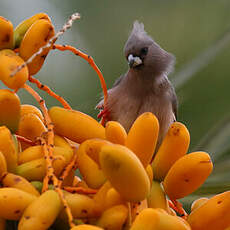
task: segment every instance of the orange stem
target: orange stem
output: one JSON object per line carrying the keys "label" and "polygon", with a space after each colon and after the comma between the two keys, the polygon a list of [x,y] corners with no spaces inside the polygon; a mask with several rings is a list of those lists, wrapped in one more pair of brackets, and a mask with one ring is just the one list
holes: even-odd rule
{"label": "orange stem", "polygon": [[70,192],[70,193],[74,193],[89,194],[96,194],[98,190],[88,188],[78,187],[72,187],[66,186],[65,185],[64,190]]}
{"label": "orange stem", "polygon": [[76,170],[76,167],[77,153],[75,148],[74,153],[74,154],[70,162],[65,168],[62,173],[62,174],[59,178],[59,187],[60,189],[64,180],[68,175],[72,169]]}
{"label": "orange stem", "polygon": [[35,78],[31,76],[29,76],[29,81],[36,84],[39,89],[44,91],[48,93],[48,94],[56,99],[62,104],[64,108],[72,110],[71,109],[71,107],[65,99],[54,92],[47,86],[43,84],[38,80]]}
{"label": "orange stem", "polygon": [[168,200],[169,206],[178,213],[183,217],[181,218],[185,218],[186,219],[188,215],[185,210],[184,210],[182,205],[179,201],[175,200]]}
{"label": "orange stem", "polygon": [[[65,51],[67,50],[73,52],[74,54],[79,56],[86,60],[92,67],[98,75],[100,81],[104,96],[104,109],[108,108],[107,107],[108,94],[107,93],[107,87],[103,76],[100,70],[97,66],[92,57],[73,47],[69,45],[62,45],[54,44],[52,48],[55,49],[57,49],[61,51]],[[106,118],[102,117],[101,123],[105,123],[104,119]]]}
{"label": "orange stem", "polygon": [[62,190],[59,187],[59,182],[57,178],[54,174],[54,171],[52,163],[53,159],[53,154],[54,138],[53,125],[49,116],[48,111],[46,107],[45,102],[36,91],[34,91],[31,87],[26,84],[24,84],[23,88],[27,90],[37,101],[39,103],[44,116],[45,122],[48,130],[47,139],[47,143],[46,141],[43,137],[39,138],[41,139],[41,145],[43,146],[44,156],[46,163],[47,172],[45,177],[43,181],[43,186],[42,190],[43,192],[47,190],[49,182],[52,181],[54,186],[55,191],[58,193],[63,204],[68,217],[69,224],[71,228],[75,226],[72,214],[67,202],[64,197]]}
{"label": "orange stem", "polygon": [[19,135],[15,135],[18,141],[20,141],[28,144],[33,146],[36,145],[34,142],[24,137]]}

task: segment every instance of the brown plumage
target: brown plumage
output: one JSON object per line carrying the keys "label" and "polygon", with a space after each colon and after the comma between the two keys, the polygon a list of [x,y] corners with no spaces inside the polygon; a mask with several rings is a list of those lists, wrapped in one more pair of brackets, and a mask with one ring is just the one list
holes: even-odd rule
{"label": "brown plumage", "polygon": [[[173,69],[174,63],[174,56],[164,50],[145,32],[143,24],[136,21],[133,26],[133,29],[124,48],[124,53],[130,67],[126,73],[119,78],[108,92],[108,103],[107,108],[109,112],[109,116],[110,120],[114,120],[120,122],[128,132],[133,123],[139,115],[145,112],[151,112],[155,114],[159,121],[160,127],[160,131],[158,141],[158,147],[167,131],[171,123],[176,120],[177,110],[177,98],[174,89],[167,76]],[[103,100],[97,106],[99,109],[103,104]]]}

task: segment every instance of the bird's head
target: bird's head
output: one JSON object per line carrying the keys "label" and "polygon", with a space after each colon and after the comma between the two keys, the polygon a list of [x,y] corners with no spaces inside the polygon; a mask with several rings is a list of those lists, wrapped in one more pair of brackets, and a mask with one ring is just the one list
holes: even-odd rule
{"label": "bird's head", "polygon": [[144,29],[144,24],[139,22],[135,20],[132,31],[126,43],[124,48],[124,52],[130,68],[136,71],[151,71],[154,75],[158,75],[163,73],[167,74],[172,71],[174,63],[174,56],[164,50],[148,35]]}

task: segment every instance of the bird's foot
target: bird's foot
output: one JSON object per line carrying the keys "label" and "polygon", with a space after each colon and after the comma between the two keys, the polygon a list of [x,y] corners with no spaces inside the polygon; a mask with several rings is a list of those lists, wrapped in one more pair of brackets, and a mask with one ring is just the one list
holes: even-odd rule
{"label": "bird's foot", "polygon": [[100,112],[97,116],[98,118],[102,118],[101,119],[100,123],[104,126],[107,121],[110,120],[109,115],[110,117],[110,113],[108,109],[106,108],[104,108],[104,109],[100,111]]}

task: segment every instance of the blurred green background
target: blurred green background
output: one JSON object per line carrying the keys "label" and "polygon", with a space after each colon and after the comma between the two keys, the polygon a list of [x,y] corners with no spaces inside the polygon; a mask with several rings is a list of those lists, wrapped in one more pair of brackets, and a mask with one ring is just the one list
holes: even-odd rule
{"label": "blurred green background", "polygon": [[[186,124],[191,134],[191,142],[190,151],[201,150],[209,152],[215,162],[215,168],[213,173],[201,190],[197,190],[196,194],[216,193],[230,188],[230,89],[230,0],[224,0],[137,0],[127,1],[119,0],[115,1],[105,0],[96,1],[84,0],[68,0],[64,1],[58,0],[0,0],[0,14],[13,22],[14,26],[26,18],[38,12],[46,12],[51,18],[58,31],[70,15],[75,12],[81,13],[82,19],[74,23],[72,28],[56,42],[60,44],[69,44],[78,48],[92,56],[103,73],[109,89],[117,77],[126,71],[128,67],[123,54],[123,47],[132,28],[133,21],[137,19],[145,24],[146,31],[165,49],[175,55],[177,60],[174,73],[169,76],[176,89],[179,100],[179,116],[178,120]],[[74,108],[96,117],[97,112],[94,108],[101,96],[101,87],[97,76],[88,63],[68,52],[51,51],[42,69],[36,76],[40,81],[49,86],[65,98]],[[36,105],[32,97],[20,89],[19,94],[23,103],[32,103]],[[46,99],[48,106],[58,105],[58,102],[41,92],[42,96]]]}

